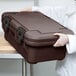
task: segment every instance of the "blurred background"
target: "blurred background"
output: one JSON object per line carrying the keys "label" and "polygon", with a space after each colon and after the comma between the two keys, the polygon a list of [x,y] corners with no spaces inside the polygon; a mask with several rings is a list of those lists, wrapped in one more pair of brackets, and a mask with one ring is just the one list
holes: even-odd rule
{"label": "blurred background", "polygon": [[[3,33],[1,22],[1,16],[3,12],[16,11],[20,11],[24,10],[29,7],[36,6],[43,6],[58,7],[63,8],[64,7],[72,5],[75,1],[73,0],[0,0],[0,34],[4,34]],[[36,64],[32,64],[34,65],[28,63],[25,61],[27,64],[26,68],[27,66],[27,76],[57,76],[56,72],[55,71],[56,61],[50,61]],[[22,65],[21,60],[9,60],[11,61],[7,60],[0,60],[0,76],[22,76],[22,71],[21,73],[22,68],[21,70]]]}

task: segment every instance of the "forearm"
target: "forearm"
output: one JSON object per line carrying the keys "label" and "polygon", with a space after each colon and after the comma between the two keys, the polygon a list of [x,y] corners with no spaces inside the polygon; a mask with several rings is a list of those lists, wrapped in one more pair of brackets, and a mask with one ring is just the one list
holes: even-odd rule
{"label": "forearm", "polygon": [[21,12],[28,12],[32,11],[32,7],[28,7],[30,8],[22,9]]}
{"label": "forearm", "polygon": [[29,11],[32,11],[32,7],[28,8],[25,10]]}

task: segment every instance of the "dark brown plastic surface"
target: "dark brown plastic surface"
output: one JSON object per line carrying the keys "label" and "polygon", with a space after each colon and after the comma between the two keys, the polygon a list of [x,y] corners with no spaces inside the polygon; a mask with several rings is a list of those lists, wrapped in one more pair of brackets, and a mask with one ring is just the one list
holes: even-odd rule
{"label": "dark brown plastic surface", "polygon": [[8,13],[4,13],[2,16],[2,26],[4,30],[5,34],[6,41],[7,39],[8,41],[17,51],[18,52],[30,63],[34,63],[46,61],[55,60],[62,60],[65,56],[66,52],[66,48],[65,46],[61,47],[56,47],[58,48],[53,47],[53,45],[59,37],[57,36],[52,35],[55,33],[59,33],[72,34],[74,33],[70,30],[64,27],[52,19],[46,16],[39,12],[6,12]]}

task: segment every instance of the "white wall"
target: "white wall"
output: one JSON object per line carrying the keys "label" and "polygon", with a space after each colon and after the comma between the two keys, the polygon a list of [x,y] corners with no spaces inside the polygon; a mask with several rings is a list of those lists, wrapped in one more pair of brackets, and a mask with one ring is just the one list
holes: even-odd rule
{"label": "white wall", "polygon": [[39,0],[39,6],[50,6],[59,7],[63,7],[68,6],[74,3],[76,1],[74,0]]}

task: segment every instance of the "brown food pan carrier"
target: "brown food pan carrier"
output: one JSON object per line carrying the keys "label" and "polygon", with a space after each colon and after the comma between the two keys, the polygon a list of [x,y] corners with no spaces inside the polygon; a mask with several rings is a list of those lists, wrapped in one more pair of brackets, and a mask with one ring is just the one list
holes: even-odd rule
{"label": "brown food pan carrier", "polygon": [[15,48],[17,52],[21,54],[25,59],[27,61],[32,64],[34,64],[40,62],[55,60],[61,60],[65,57],[66,53],[66,48],[65,46],[61,47],[53,47],[53,45],[59,37],[52,34],[57,33],[72,34],[73,34],[73,32],[67,28],[62,26],[62,25],[50,18],[46,16],[39,12],[6,12],[2,14],[2,25],[4,32],[4,36],[7,41]]}

